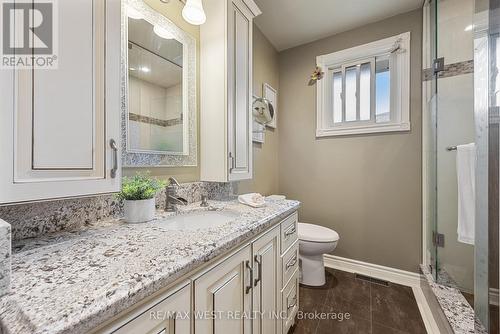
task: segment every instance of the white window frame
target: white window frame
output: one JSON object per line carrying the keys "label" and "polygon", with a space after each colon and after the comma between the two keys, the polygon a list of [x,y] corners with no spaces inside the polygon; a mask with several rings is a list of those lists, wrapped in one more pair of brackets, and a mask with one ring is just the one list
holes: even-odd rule
{"label": "white window frame", "polygon": [[[410,131],[410,31],[402,34],[329,54],[318,56],[316,60],[317,64],[325,73],[322,80],[317,81],[317,104],[316,111],[317,117],[316,136],[321,137],[389,132]],[[345,68],[358,64],[370,62],[374,65],[375,57],[390,56],[390,107],[391,121],[377,124],[374,120],[375,107],[375,67],[372,65],[371,86],[371,96],[370,100],[372,120],[368,121],[356,121],[337,123],[329,122],[329,118],[333,120],[332,91],[333,73],[342,72],[343,79],[345,75]],[[343,80],[343,88],[342,93],[345,97],[345,80]],[[358,108],[357,112],[359,120],[359,88],[358,91]],[[341,103],[345,104],[345,98]],[[346,113],[344,107],[342,113]],[[332,114],[330,118],[326,116]]]}

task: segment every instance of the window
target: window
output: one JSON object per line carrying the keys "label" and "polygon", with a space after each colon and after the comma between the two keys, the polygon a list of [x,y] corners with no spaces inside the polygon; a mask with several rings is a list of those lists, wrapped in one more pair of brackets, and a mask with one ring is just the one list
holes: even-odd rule
{"label": "window", "polygon": [[410,130],[409,112],[410,58],[410,33],[405,33],[400,35],[322,56],[317,57],[317,64],[325,73],[324,78],[317,83],[317,137],[341,135]]}

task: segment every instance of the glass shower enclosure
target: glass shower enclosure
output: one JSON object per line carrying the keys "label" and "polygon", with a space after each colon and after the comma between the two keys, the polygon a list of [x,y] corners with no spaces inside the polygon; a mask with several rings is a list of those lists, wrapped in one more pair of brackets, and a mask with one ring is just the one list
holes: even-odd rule
{"label": "glass shower enclosure", "polygon": [[[430,0],[425,3],[423,10],[423,167],[423,262],[431,269],[436,282],[457,287],[474,308],[479,320],[492,332],[497,332],[498,312],[498,277],[498,115],[495,122],[495,117],[500,81],[497,68],[500,57],[496,52],[496,44],[500,39],[495,17],[497,1],[481,0]],[[468,150],[474,159],[472,164],[463,164]],[[464,177],[464,170],[470,172],[470,178]]]}

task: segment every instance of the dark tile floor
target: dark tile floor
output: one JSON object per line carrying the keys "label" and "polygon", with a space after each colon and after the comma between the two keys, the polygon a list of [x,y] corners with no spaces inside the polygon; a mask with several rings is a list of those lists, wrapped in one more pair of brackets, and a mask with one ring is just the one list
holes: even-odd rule
{"label": "dark tile floor", "polygon": [[[324,287],[315,288],[300,286],[300,306],[299,319],[296,326],[289,332],[295,334],[354,334],[358,333],[385,334],[414,334],[427,333],[411,288],[391,283],[387,286],[382,285],[355,278],[354,274],[327,268],[327,282]],[[317,319],[321,316],[313,317],[314,312],[326,312],[330,319]],[[344,314],[344,319],[340,319]]]}

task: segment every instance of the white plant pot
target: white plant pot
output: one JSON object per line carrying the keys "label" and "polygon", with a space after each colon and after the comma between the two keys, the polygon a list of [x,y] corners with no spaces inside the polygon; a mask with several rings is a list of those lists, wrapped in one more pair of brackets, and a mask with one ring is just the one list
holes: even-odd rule
{"label": "white plant pot", "polygon": [[138,223],[150,221],[155,218],[155,198],[150,199],[142,200],[124,200],[124,218],[127,223]]}

